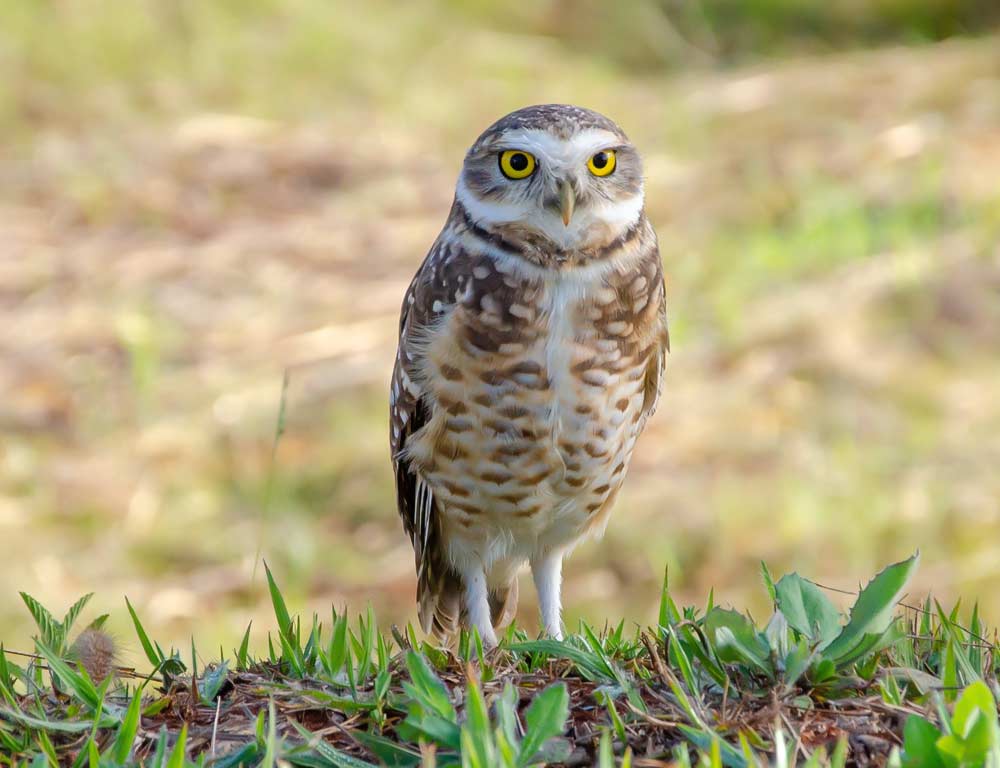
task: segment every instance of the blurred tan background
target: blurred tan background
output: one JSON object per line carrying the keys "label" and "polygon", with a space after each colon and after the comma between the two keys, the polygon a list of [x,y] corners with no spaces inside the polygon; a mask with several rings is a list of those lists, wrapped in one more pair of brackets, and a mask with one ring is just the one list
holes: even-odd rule
{"label": "blurred tan background", "polygon": [[[580,548],[567,566],[567,620],[650,620],[665,564],[680,599],[702,602],[714,585],[716,601],[765,611],[758,561],[847,589],[919,546],[924,555],[918,585],[948,599],[982,600],[987,621],[1000,622],[1000,38],[1000,5],[988,0],[746,0],[504,3],[493,0],[345,3],[324,0],[3,0],[0,17],[0,641],[17,649],[30,645],[30,620],[16,592],[24,589],[58,612],[85,591],[98,592],[89,615],[111,610],[113,630],[130,638],[123,598],[127,593],[160,643],[232,648],[252,617],[258,642],[272,623],[258,557],[266,558],[298,611],[373,605],[386,623],[413,617],[413,557],[396,517],[386,441],[386,390],[401,294],[445,218],[465,148],[494,118],[530,102],[575,102],[603,111],[624,125],[646,157],[648,209],[658,229],[667,276],[673,346],[661,408],[642,442],[606,539]],[[283,375],[288,369],[284,434],[274,447]],[[524,623],[535,626],[532,589],[522,589]]]}

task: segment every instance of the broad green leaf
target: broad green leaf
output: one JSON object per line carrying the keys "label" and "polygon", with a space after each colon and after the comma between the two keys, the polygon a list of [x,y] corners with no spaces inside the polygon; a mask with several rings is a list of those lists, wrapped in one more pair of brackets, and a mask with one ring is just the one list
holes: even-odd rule
{"label": "broad green leaf", "polygon": [[821,648],[831,642],[840,631],[840,615],[836,608],[819,587],[795,573],[784,576],[775,586],[776,602],[779,609],[791,627],[811,640]]}
{"label": "broad green leaf", "polygon": [[903,733],[903,765],[909,768],[946,768],[937,751],[936,743],[941,737],[941,733],[932,723],[921,717],[912,714],[906,720]]}
{"label": "broad green leaf", "polygon": [[[906,636],[904,631],[899,626],[899,622],[894,622],[880,635],[872,634],[863,636],[853,648],[837,659],[837,668],[842,669],[868,656],[893,645]],[[872,658],[873,665],[876,659]]]}
{"label": "broad green leaf", "polygon": [[[830,659],[820,658],[809,670],[809,680],[815,684],[821,683],[834,677],[836,673],[836,666]],[[813,659],[817,659],[814,654]]]}
{"label": "broad green leaf", "polygon": [[759,634],[748,618],[733,610],[715,608],[705,617],[704,626],[709,638],[721,660],[728,663],[747,663],[759,672],[773,677],[773,670],[769,661],[769,651],[767,642]]}
{"label": "broad green leaf", "polygon": [[448,720],[431,712],[421,710],[418,704],[416,708],[412,707],[406,719],[398,727],[398,731],[403,740],[416,742],[420,739],[427,740],[456,751],[461,748],[461,732],[459,726],[454,721]]}
{"label": "broad green leaf", "polygon": [[[992,730],[990,716],[977,708],[969,717],[966,722],[966,732],[963,740],[966,758],[977,764],[981,763],[992,746]],[[995,718],[996,714],[994,710],[991,717]]]}
{"label": "broad green leaf", "polygon": [[509,681],[504,687],[501,693],[494,701],[494,707],[495,719],[506,742],[513,746],[517,745],[520,740],[518,735],[519,727],[517,712],[519,697],[518,692]]}
{"label": "broad green leaf", "polygon": [[997,709],[995,700],[986,683],[981,680],[977,680],[966,688],[956,703],[952,719],[952,730],[964,739],[971,727],[970,722],[974,715],[978,712],[989,718],[997,719]]}
{"label": "broad green leaf", "polygon": [[441,717],[452,722],[456,722],[457,716],[449,696],[448,690],[444,684],[429,666],[423,656],[411,650],[407,654],[407,667],[411,677],[412,685],[408,686],[412,691],[412,695],[424,706]]}
{"label": "broad green leaf", "polygon": [[792,647],[784,659],[784,683],[788,686],[794,686],[800,677],[805,673],[813,659],[813,653],[810,649],[806,639],[802,638],[797,645]]}
{"label": "broad green leaf", "polygon": [[41,632],[41,639],[43,643],[58,652],[62,651],[65,637],[60,624],[44,606],[24,591],[19,593]]}
{"label": "broad green leaf", "polygon": [[88,593],[75,602],[67,612],[61,624],[63,635],[67,636],[79,615],[93,596],[93,593]]}
{"label": "broad green leaf", "polygon": [[208,705],[214,705],[215,700],[227,679],[228,673],[228,661],[223,661],[206,671],[199,685],[199,692],[202,702]]}
{"label": "broad green leaf", "polygon": [[919,563],[919,552],[910,558],[889,566],[873,578],[860,593],[851,611],[848,623],[839,634],[823,651],[826,657],[837,661],[851,653],[866,635],[881,636],[890,626],[893,620],[893,611]]}
{"label": "broad green leaf", "polygon": [[569,713],[569,695],[565,683],[560,682],[546,688],[535,697],[525,712],[526,732],[522,743],[520,765],[528,765],[547,740],[563,734]]}

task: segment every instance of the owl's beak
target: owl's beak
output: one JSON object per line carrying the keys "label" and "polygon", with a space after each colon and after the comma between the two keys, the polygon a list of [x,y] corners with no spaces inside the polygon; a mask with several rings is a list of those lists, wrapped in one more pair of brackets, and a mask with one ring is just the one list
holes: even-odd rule
{"label": "owl's beak", "polygon": [[575,193],[571,182],[567,180],[563,180],[559,182],[559,188],[560,206],[561,214],[564,225],[568,227],[574,211],[575,203]]}

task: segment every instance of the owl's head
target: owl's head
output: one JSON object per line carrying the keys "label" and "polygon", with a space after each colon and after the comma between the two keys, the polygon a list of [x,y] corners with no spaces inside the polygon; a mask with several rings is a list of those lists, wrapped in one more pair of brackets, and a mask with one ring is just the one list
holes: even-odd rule
{"label": "owl's head", "polygon": [[569,105],[538,105],[517,110],[491,125],[469,149],[457,186],[456,198],[476,225],[513,241],[548,242],[556,250],[593,249],[609,244],[635,224],[643,209],[643,180],[640,156],[625,134],[613,121],[591,110]]}

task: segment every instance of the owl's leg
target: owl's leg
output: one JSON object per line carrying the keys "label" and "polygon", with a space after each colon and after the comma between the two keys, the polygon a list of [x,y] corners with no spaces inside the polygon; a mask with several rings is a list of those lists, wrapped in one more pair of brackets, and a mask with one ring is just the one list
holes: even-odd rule
{"label": "owl's leg", "polygon": [[563,552],[556,550],[537,556],[531,560],[531,569],[536,588],[545,632],[551,637],[558,640],[563,640],[563,635],[561,617],[561,596],[562,566]]}
{"label": "owl's leg", "polygon": [[484,568],[472,566],[461,574],[465,585],[465,607],[470,626],[477,629],[482,640],[484,647],[492,648],[498,645],[496,635],[491,620],[491,614],[489,602],[489,594]]}

